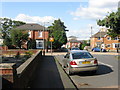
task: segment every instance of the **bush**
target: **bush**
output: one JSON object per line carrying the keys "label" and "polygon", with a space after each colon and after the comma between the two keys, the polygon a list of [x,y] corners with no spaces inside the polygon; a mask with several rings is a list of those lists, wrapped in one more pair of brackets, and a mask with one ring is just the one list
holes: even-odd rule
{"label": "bush", "polygon": [[17,54],[15,56],[16,59],[19,59],[20,57],[20,53],[18,51]]}
{"label": "bush", "polygon": [[27,53],[26,51],[24,56],[26,59],[30,58],[33,53],[34,52],[29,51]]}

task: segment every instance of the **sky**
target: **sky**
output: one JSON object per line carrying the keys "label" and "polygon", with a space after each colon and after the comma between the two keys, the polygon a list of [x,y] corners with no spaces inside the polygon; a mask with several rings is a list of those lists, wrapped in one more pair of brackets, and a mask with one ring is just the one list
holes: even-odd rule
{"label": "sky", "polygon": [[69,30],[70,31],[66,32],[68,38],[70,36],[74,36],[78,37],[78,39],[82,40],[86,40],[90,39],[91,33],[91,26],[92,28],[92,34],[94,34],[99,31],[101,27],[97,25],[97,20],[102,19],[111,12],[116,12],[118,8],[118,3],[120,0],[56,0],[58,1],[54,0],[1,0],[0,5],[0,13],[1,11],[0,17],[6,17],[15,20],[23,21],[27,23],[37,23],[41,25],[45,25],[46,27],[52,25],[52,24],[54,21],[55,20],[61,19],[62,22],[64,22],[64,26],[65,24],[67,30]]}

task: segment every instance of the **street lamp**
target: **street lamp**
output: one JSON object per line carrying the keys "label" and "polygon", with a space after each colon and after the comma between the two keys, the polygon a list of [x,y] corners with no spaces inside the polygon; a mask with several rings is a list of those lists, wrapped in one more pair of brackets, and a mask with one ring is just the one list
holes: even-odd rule
{"label": "street lamp", "polygon": [[43,56],[45,56],[45,23],[50,23],[48,22],[44,22],[43,29]]}

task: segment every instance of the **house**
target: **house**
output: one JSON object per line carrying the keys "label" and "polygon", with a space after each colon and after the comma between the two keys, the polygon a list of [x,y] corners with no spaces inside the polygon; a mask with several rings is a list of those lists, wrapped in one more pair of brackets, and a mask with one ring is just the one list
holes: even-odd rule
{"label": "house", "polygon": [[[29,24],[25,24],[17,27],[16,29],[22,30],[26,30],[24,31],[28,32],[29,36],[29,39],[34,39],[36,42],[36,47],[37,49],[41,49],[46,48],[46,44],[49,34],[49,32],[47,28],[38,24],[30,23]],[[26,45],[22,46],[25,48],[27,48],[27,42]]]}
{"label": "house", "polygon": [[91,48],[93,48],[97,46],[98,47],[103,48],[107,50],[114,51],[118,49],[116,48],[120,48],[120,41],[118,37],[112,38],[107,34],[107,30],[103,29],[100,30],[100,31],[93,35],[92,36],[90,39],[90,44]]}
{"label": "house", "polygon": [[67,42],[65,47],[68,48],[75,47],[79,47],[81,43],[81,41],[76,39],[78,38],[74,36],[70,36],[69,38],[68,36],[68,42]]}

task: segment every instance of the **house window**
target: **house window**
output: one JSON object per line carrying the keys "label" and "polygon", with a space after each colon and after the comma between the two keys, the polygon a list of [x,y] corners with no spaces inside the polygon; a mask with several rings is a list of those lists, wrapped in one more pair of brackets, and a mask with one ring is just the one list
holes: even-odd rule
{"label": "house window", "polygon": [[38,33],[38,37],[42,37],[42,32],[40,30]]}
{"label": "house window", "polygon": [[43,49],[43,40],[36,40],[36,48]]}
{"label": "house window", "polygon": [[113,48],[120,48],[120,43],[113,43]]}
{"label": "house window", "polygon": [[118,40],[118,37],[115,37],[114,40]]}
{"label": "house window", "polygon": [[102,38],[98,37],[97,39],[100,40]]}
{"label": "house window", "polygon": [[106,38],[109,40],[111,40],[111,37]]}
{"label": "house window", "polygon": [[31,31],[28,32],[30,39],[31,37]]}
{"label": "house window", "polygon": [[110,48],[112,46],[109,44],[107,44],[107,47]]}

